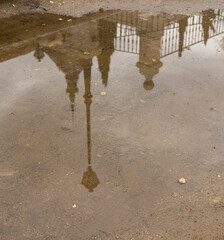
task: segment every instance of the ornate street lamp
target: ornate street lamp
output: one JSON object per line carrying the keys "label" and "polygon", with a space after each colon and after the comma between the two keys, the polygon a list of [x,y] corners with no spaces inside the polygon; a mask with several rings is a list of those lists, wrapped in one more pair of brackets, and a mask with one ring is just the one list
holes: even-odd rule
{"label": "ornate street lamp", "polygon": [[91,88],[91,67],[92,63],[93,62],[89,61],[88,62],[84,67],[84,73],[85,89],[85,93],[83,96],[85,100],[84,102],[86,106],[86,110],[87,130],[87,139],[88,159],[88,165],[87,171],[85,171],[83,175],[82,181],[81,183],[90,191],[88,192],[93,192],[94,188],[96,188],[100,183],[98,178],[95,172],[92,170],[91,165],[91,130],[90,111],[90,106],[92,102],[92,96],[90,88]]}

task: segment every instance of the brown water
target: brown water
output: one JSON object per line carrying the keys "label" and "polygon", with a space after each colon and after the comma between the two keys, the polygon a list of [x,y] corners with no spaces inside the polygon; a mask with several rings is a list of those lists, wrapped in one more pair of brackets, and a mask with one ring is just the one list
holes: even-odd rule
{"label": "brown water", "polygon": [[[223,161],[224,112],[224,73],[223,69],[224,57],[224,10],[209,10],[201,12],[198,16],[168,15],[164,14],[142,18],[139,12],[110,12],[101,18],[88,16],[70,21],[68,17],[52,15],[25,15],[14,18],[8,25],[1,24],[0,44],[0,161],[1,167],[0,171],[1,209],[0,239],[91,239],[101,239],[136,226],[174,204],[174,195],[178,195],[179,202],[175,204],[180,204],[185,194],[195,194],[202,186],[212,169]],[[187,179],[187,185],[181,185],[176,181],[183,176]],[[163,226],[154,228],[159,233]],[[177,223],[173,223],[174,230]]]}

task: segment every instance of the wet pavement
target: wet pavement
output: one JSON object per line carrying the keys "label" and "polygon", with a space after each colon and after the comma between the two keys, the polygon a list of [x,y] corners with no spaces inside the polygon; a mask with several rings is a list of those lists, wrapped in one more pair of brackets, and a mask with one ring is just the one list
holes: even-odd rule
{"label": "wet pavement", "polygon": [[[7,24],[1,24],[0,43],[0,181],[1,200],[0,209],[0,239],[14,240],[33,239],[43,240],[68,239],[223,239],[224,233],[223,145],[224,129],[223,69],[224,57],[224,11],[220,9],[208,9],[195,16],[161,14],[147,17],[136,11],[113,11],[89,15],[79,18],[50,14],[30,14],[13,17]],[[177,180],[183,176],[188,183],[181,185]]]}

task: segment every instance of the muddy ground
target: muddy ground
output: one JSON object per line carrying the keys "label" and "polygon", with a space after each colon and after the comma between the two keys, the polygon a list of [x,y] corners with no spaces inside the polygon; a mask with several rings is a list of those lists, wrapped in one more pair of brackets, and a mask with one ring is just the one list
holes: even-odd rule
{"label": "muddy ground", "polygon": [[[187,15],[196,14],[208,9],[224,9],[224,1],[121,1],[26,1],[0,4],[1,27],[0,56],[2,75],[0,79],[2,99],[1,112],[0,142],[3,150],[0,154],[1,160],[0,181],[1,199],[0,240],[57,240],[61,239],[134,240],[164,239],[171,240],[224,240],[224,153],[223,148],[224,130],[223,113],[224,109],[223,86],[222,55],[204,55],[203,50],[185,50],[186,58],[180,60],[177,56],[164,61],[163,71],[156,78],[156,85],[152,92],[145,91],[143,81],[138,75],[136,59],[119,53],[113,55],[117,63],[111,72],[109,88],[93,90],[92,115],[92,148],[93,168],[99,176],[98,187],[89,193],[80,183],[87,165],[85,116],[84,99],[87,106],[88,98],[83,95],[84,85],[79,86],[80,98],[76,99],[78,114],[75,110],[75,125],[72,119],[64,88],[64,74],[70,66],[64,66],[67,57],[81,69],[90,57],[97,56],[101,53],[92,35],[88,38],[89,31],[95,31],[96,23],[90,21],[93,17],[105,18],[102,12],[66,23],[60,21],[50,22],[60,18],[70,19],[62,15],[79,17],[90,12],[98,12],[104,10],[139,10],[144,17],[164,12],[171,15]],[[29,31],[25,34],[21,31],[16,31],[16,18],[3,27],[5,17],[32,12],[60,14],[46,16],[30,15],[31,23],[23,17],[21,21]],[[62,39],[59,30],[77,22],[77,29],[70,33],[72,37],[67,43],[78,47],[74,55],[70,55],[70,48],[65,44],[60,46]],[[52,59],[45,57],[38,65],[33,53],[36,46],[42,45],[44,50]],[[94,62],[92,85],[98,86],[102,83]],[[40,17],[44,23],[49,23],[46,30],[36,24]],[[184,176],[188,183],[181,185],[176,181]],[[178,66],[180,70],[171,70],[172,62]],[[157,52],[156,41],[149,46]],[[65,74],[69,92],[69,75]],[[61,72],[52,65],[53,59]],[[212,65],[212,59],[217,57],[216,64]],[[105,91],[107,95],[101,96],[100,91]],[[206,71],[211,65],[211,75]],[[210,47],[216,46],[218,39]],[[55,36],[47,33],[56,32]],[[85,39],[83,45],[78,43]],[[81,35],[86,31],[87,35]]]}

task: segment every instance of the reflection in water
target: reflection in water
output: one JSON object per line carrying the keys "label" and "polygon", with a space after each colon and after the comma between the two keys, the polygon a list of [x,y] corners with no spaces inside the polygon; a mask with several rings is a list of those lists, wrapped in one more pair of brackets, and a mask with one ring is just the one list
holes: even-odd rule
{"label": "reflection in water", "polygon": [[184,16],[184,17],[179,20],[178,19],[179,29],[179,43],[178,56],[181,57],[182,55],[183,49],[184,37],[186,36],[184,36],[186,29],[186,28],[188,25],[188,17]]}
{"label": "reflection in water", "polygon": [[[185,48],[201,42],[207,43],[208,39],[224,32],[224,26],[223,22],[224,16],[224,11],[220,10],[211,10],[203,11],[200,16],[194,16],[190,17],[181,15],[169,16],[163,15],[151,16],[146,19],[141,18],[138,12],[121,12],[96,21],[91,21],[81,26],[77,26],[57,32],[51,33],[43,37],[38,38],[32,42],[33,46],[31,50],[35,49],[34,56],[40,63],[46,53],[63,73],[64,73],[67,85],[66,92],[69,96],[72,114],[74,118],[75,104],[75,96],[78,92],[77,83],[81,72],[84,71],[85,92],[83,96],[86,107],[87,138],[88,160],[88,165],[87,170],[83,175],[82,184],[91,192],[100,183],[98,177],[91,167],[91,130],[90,107],[92,102],[91,85],[91,74],[92,60],[96,55],[98,62],[98,66],[104,86],[108,86],[111,57],[115,50],[138,55],[138,61],[136,64],[140,74],[144,76],[144,81],[143,86],[145,90],[151,90],[154,86],[153,77],[159,73],[159,69],[163,66],[162,58],[177,52],[180,58]],[[24,52],[18,54],[23,54],[27,52],[26,46],[24,46]],[[4,60],[4,55],[0,58]]]}
{"label": "reflection in water", "polygon": [[38,43],[34,53],[34,57],[38,60],[39,63],[44,57],[44,52],[43,47],[41,47]]}
{"label": "reflection in water", "polygon": [[91,166],[88,166],[87,171],[84,172],[82,180],[81,184],[82,183],[88,190],[89,188],[89,192],[93,192],[93,189],[97,187],[99,183],[100,183],[98,178],[96,174],[92,169]]}
{"label": "reflection in water", "polygon": [[100,54],[97,56],[98,60],[98,66],[99,70],[101,73],[102,82],[105,86],[106,87],[108,82],[108,78],[110,65],[110,58],[114,51],[114,39],[116,36],[116,34],[117,26],[115,22],[110,22],[106,20],[102,19],[100,20],[99,21],[99,28],[98,35],[99,43],[101,47],[102,50]]}
{"label": "reflection in water", "polygon": [[[88,157],[88,164],[90,165],[91,163],[91,131],[90,112],[90,106],[92,102],[91,85],[91,70],[92,62],[89,60],[84,67],[84,73],[85,89],[85,93],[83,96],[85,100],[86,109],[86,113],[87,133],[87,139]],[[95,172],[94,172],[91,167],[92,166],[88,166],[87,170],[83,175],[82,183],[91,193],[96,186],[100,183],[98,178]]]}
{"label": "reflection in water", "polygon": [[[206,45],[207,42],[209,38],[209,31],[211,28],[214,33],[215,31],[215,29],[213,25],[213,19],[217,18],[216,17],[215,11],[211,9],[210,9],[206,11],[202,11],[203,16],[202,19],[202,25],[204,32],[204,44]],[[218,14],[220,14],[219,11]]]}

